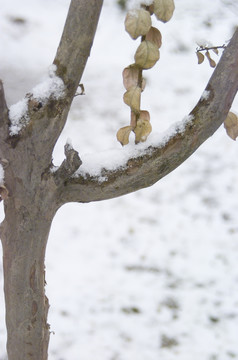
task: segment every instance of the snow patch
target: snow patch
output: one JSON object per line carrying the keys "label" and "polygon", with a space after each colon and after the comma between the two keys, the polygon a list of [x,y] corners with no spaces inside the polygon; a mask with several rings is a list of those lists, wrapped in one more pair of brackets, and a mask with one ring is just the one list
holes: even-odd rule
{"label": "snow patch", "polygon": [[85,154],[81,156],[82,164],[79,169],[74,175],[75,177],[82,176],[85,178],[88,176],[96,177],[98,182],[102,182],[106,180],[106,178],[103,174],[103,170],[111,171],[115,171],[126,166],[127,161],[132,158],[135,158],[144,154],[149,151],[148,148],[148,144],[140,144],[136,145],[132,144],[128,144],[128,145],[122,148],[118,149],[110,149],[97,153],[89,154]]}
{"label": "snow patch", "polygon": [[73,147],[71,138],[67,138],[66,143],[66,145],[72,149],[73,149]]}
{"label": "snow patch", "polygon": [[[31,92],[34,99],[35,99],[43,105],[46,103],[49,98],[55,99],[57,100],[63,96],[65,87],[63,82],[60,78],[56,76],[55,72],[57,68],[56,65],[50,65],[48,72],[48,76],[40,83],[33,88]],[[28,110],[28,103],[29,97],[26,97],[10,107],[9,112],[9,118],[11,123],[10,128],[10,136],[16,135],[27,125],[29,121]]]}
{"label": "snow patch", "polygon": [[169,127],[169,129],[165,132],[160,134],[158,133],[151,135],[149,139],[145,142],[136,145],[134,144],[129,144],[123,147],[124,148],[110,149],[97,153],[80,155],[82,162],[82,164],[78,170],[74,175],[74,177],[82,176],[86,178],[90,176],[97,178],[97,181],[101,183],[107,179],[103,174],[103,171],[114,171],[125,168],[128,160],[142,156],[151,152],[152,148],[159,148],[165,146],[170,139],[177,134],[183,134],[185,130],[187,125],[192,123],[194,116],[189,114],[188,116],[184,117],[182,121],[176,123]]}
{"label": "snow patch", "polygon": [[48,72],[48,75],[41,83],[34,87],[32,91],[33,97],[44,104],[46,103],[47,99],[52,98],[57,100],[63,96],[65,87],[63,82],[62,79],[56,76],[55,72],[57,68],[56,65],[51,65]]}
{"label": "snow patch", "polygon": [[28,111],[28,98],[24,98],[9,108],[9,118],[11,123],[10,128],[10,136],[17,135],[24,126],[26,126],[29,121],[29,118],[27,113]]}
{"label": "snow patch", "polygon": [[211,47],[214,45],[209,41],[205,39],[197,39],[196,42],[198,46],[202,48]]}
{"label": "snow patch", "polygon": [[201,100],[208,100],[210,93],[210,91],[206,90],[204,90],[203,94],[202,92]]}
{"label": "snow patch", "polygon": [[171,126],[168,131],[170,138],[179,133],[183,134],[185,130],[187,125],[192,123],[193,119],[194,121],[194,116],[192,115],[186,115],[182,120],[182,121],[177,122],[171,125]]}

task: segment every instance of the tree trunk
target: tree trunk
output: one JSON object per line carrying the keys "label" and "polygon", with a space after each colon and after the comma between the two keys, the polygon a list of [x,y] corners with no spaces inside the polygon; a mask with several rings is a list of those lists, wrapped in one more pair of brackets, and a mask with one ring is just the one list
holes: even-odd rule
{"label": "tree trunk", "polygon": [[[66,145],[65,150],[66,158],[59,170],[57,178],[53,176],[52,167],[52,154],[54,146],[65,124],[70,106],[79,83],[91,49],[103,1],[104,0],[71,0],[70,6],[63,35],[54,62],[57,66],[57,75],[62,75],[65,87],[63,95],[56,100],[53,95],[44,103],[30,94],[26,95],[27,105],[27,111],[25,115],[28,120],[17,135],[9,136],[9,129],[10,122],[2,84],[0,80],[0,164],[5,166],[4,177],[4,184],[0,182],[0,201],[4,199],[5,218],[0,227],[0,233],[3,250],[4,286],[6,309],[7,341],[8,360],[46,360],[47,358],[50,331],[47,322],[47,317],[49,305],[45,292],[45,271],[44,267],[45,251],[51,224],[57,209],[63,204],[59,196],[65,180],[77,170],[81,163],[80,159],[76,151]],[[3,189],[8,192],[8,196],[3,196]]]}
{"label": "tree trunk", "polygon": [[46,360],[50,333],[47,316],[49,306],[44,287],[45,283],[44,258],[46,246],[52,220],[58,208],[65,203],[73,201],[82,202],[96,201],[116,197],[151,185],[177,167],[197,149],[223,122],[229,110],[238,87],[238,70],[237,66],[238,52],[238,30],[235,34],[226,49],[206,89],[209,93],[209,99],[201,98],[198,104],[191,113],[193,121],[187,123],[186,128],[173,134],[165,144],[147,148],[143,153],[139,152],[137,157],[128,158],[127,163],[113,170],[104,169],[102,182],[88,173],[87,179],[81,175],[73,176],[82,163],[77,152],[68,143],[65,147],[65,159],[56,172],[52,166],[52,150],[65,124],[70,106],[90,52],[103,0],[72,0],[61,41],[54,62],[57,67],[57,75],[64,81],[65,89],[64,97],[57,100],[50,97],[45,105],[31,96],[27,96],[29,121],[17,136],[9,136],[9,126],[8,111],[5,101],[2,84],[0,80],[0,163],[5,165],[4,182],[0,187],[9,191],[9,196],[0,196],[4,200],[5,218],[0,229],[3,249],[4,283],[6,306],[6,320],[8,336],[7,344],[8,360]]}
{"label": "tree trunk", "polygon": [[47,323],[47,315],[49,306],[47,297],[45,295],[45,275],[44,266],[45,250],[52,219],[54,214],[44,208],[38,207],[34,201],[16,204],[16,199],[11,199],[5,208],[7,221],[2,222],[1,231],[3,250],[4,282],[4,287],[6,307],[6,321],[8,337],[7,344],[8,360],[17,360],[21,359],[28,360],[46,360],[49,340],[49,326]]}
{"label": "tree trunk", "polygon": [[46,360],[49,340],[49,325],[47,324],[48,300],[45,295],[45,280],[44,263],[46,246],[52,220],[58,207],[57,195],[55,190],[56,186],[50,179],[50,172],[51,154],[44,149],[44,142],[39,140],[32,130],[33,138],[28,137],[25,141],[18,141],[14,138],[6,138],[1,143],[1,158],[7,159],[8,165],[5,171],[5,179],[9,193],[8,197],[4,202],[5,218],[1,225],[1,237],[3,253],[4,286],[6,309],[7,343],[8,360]]}

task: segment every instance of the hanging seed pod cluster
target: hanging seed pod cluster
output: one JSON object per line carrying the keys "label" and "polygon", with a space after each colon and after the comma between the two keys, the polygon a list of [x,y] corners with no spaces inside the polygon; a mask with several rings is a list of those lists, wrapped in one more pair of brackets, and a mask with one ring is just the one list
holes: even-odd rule
{"label": "hanging seed pod cluster", "polygon": [[124,102],[131,108],[131,118],[130,125],[120,128],[117,133],[117,139],[123,146],[129,143],[129,137],[132,131],[135,135],[135,143],[144,142],[152,131],[152,127],[150,121],[150,116],[149,112],[145,110],[141,110],[141,94],[145,87],[145,80],[143,77],[143,71],[152,68],[160,58],[159,48],[161,47],[162,39],[160,31],[156,28],[152,26],[151,16],[154,14],[157,19],[163,22],[166,22],[170,20],[173,14],[175,6],[173,0],[156,0],[151,1],[151,5],[146,5],[142,3],[140,9],[131,10],[127,14],[125,20],[125,29],[134,40],[141,36],[141,42],[136,51],[134,57],[134,63],[130,65],[123,70],[123,83],[126,90],[123,97]]}

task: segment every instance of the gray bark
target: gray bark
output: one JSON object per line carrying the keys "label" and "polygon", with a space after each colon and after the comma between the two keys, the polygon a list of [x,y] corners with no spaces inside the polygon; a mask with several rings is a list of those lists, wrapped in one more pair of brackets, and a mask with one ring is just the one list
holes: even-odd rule
{"label": "gray bark", "polygon": [[[30,95],[28,102],[28,110],[30,121],[17,136],[9,136],[9,126],[8,111],[4,96],[3,86],[0,81],[0,153],[1,163],[5,165],[5,185],[10,194],[4,202],[5,218],[1,225],[1,238],[3,250],[4,286],[6,309],[7,343],[8,360],[46,360],[50,333],[47,317],[49,305],[45,293],[45,278],[44,263],[46,246],[52,220],[57,210],[61,204],[58,200],[58,186],[78,168],[81,162],[75,151],[65,147],[66,158],[59,170],[59,178],[56,182],[50,172],[53,148],[65,124],[70,106],[89,55],[102,5],[102,0],[72,0],[62,38],[54,63],[55,62],[66,86],[65,96],[58,100],[50,98],[44,106]],[[68,59],[68,67],[64,67]]]}
{"label": "gray bark", "polygon": [[105,171],[106,181],[98,183],[97,179],[89,176],[86,180],[81,177],[75,178],[73,175],[81,165],[79,154],[69,146],[65,145],[65,160],[56,172],[51,173],[53,148],[65,124],[70,106],[88,58],[92,44],[103,0],[72,0],[61,41],[54,62],[57,66],[57,75],[63,79],[66,88],[64,97],[58,100],[49,98],[46,105],[39,104],[30,96],[28,102],[29,122],[17,136],[9,136],[9,128],[8,109],[5,101],[2,83],[0,81],[0,158],[5,167],[5,185],[9,192],[8,198],[4,200],[5,218],[0,228],[3,251],[4,277],[4,288],[6,304],[6,320],[8,336],[7,347],[9,360],[29,359],[46,360],[50,331],[47,323],[48,301],[45,295],[44,262],[46,245],[52,220],[58,208],[65,203],[73,201],[82,202],[102,200],[122,195],[153,184],[178,166],[196,150],[208,137],[212,135],[225,119],[237,90],[238,84],[238,30],[234,35],[206,88],[210,93],[208,100],[201,99],[191,113],[194,117],[193,122],[188,125],[184,131],[173,136],[163,147],[151,148],[140,157],[130,159],[122,170]]}

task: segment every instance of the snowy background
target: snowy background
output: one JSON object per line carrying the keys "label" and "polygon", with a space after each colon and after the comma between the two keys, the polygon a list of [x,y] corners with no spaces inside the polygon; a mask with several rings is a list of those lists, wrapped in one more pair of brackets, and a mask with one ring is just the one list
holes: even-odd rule
{"label": "snowy background", "polygon": [[[192,360],[221,360],[238,359],[238,178],[237,143],[227,137],[222,126],[197,152],[178,169],[150,188],[119,198],[99,203],[66,205],[59,210],[52,225],[46,257],[47,277],[46,291],[51,304],[49,318],[52,333],[49,350],[49,360]],[[177,0],[175,13],[171,21],[166,24],[153,21],[162,33],[161,59],[153,69],[145,72],[147,86],[142,95],[142,108],[150,112],[154,135],[165,131],[170,125],[186,116],[198,101],[212,72],[207,61],[197,66],[196,42],[204,39],[215,45],[221,45],[229,40],[237,23],[238,1]],[[123,68],[131,64],[139,40],[133,41],[124,30],[124,14],[113,0],[105,0],[93,48],[82,80],[87,95],[76,97],[66,127],[55,149],[54,162],[58,166],[63,159],[63,146],[69,137],[83,160],[84,154],[108,150],[121,148],[115,136],[118,129],[129,124],[129,109],[122,101],[124,90],[121,75]],[[69,0],[0,0],[0,76],[4,82],[8,106],[12,105],[43,80],[54,57],[66,17]],[[6,360],[5,342],[4,303],[2,290],[0,296],[0,360]],[[233,105],[233,110],[238,110],[238,98]],[[5,215],[1,206],[1,219]],[[0,281],[2,289],[2,269]]]}

